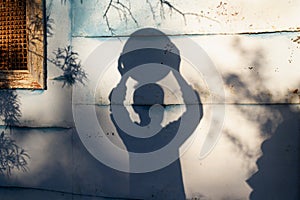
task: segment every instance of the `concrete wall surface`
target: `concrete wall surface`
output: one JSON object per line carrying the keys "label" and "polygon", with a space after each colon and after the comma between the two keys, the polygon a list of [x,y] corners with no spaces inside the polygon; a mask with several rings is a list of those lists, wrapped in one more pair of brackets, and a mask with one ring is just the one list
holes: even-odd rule
{"label": "concrete wall surface", "polygon": [[[299,18],[300,0],[279,0],[275,2],[268,0],[237,1],[169,0],[44,0],[45,9],[46,51],[46,90],[0,90],[0,200],[41,200],[156,199],[230,200],[253,199],[283,199],[300,200],[300,22]],[[150,124],[158,118],[158,135],[148,137],[152,130]],[[150,108],[153,104],[162,104],[163,111]],[[137,132],[138,136],[128,136],[129,132]],[[126,71],[131,64],[138,67]],[[63,59],[57,55],[66,55]]]}

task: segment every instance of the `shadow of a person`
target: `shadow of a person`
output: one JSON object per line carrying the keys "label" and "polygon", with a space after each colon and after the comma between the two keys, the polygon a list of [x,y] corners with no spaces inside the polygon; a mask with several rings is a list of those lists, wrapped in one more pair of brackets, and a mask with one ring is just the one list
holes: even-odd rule
{"label": "shadow of a person", "polygon": [[[170,124],[163,130],[161,130],[165,132],[156,134],[154,136],[146,138],[140,138],[132,136],[128,134],[123,131],[117,126],[116,127],[119,135],[122,140],[125,144],[127,149],[129,152],[142,153],[152,152],[157,150],[163,147],[169,143],[178,129],[179,123],[177,121]],[[158,104],[163,106],[164,97],[164,93],[162,88],[158,84],[149,84],[139,87],[134,93],[134,100],[133,109],[138,115],[140,119],[140,123],[133,122],[140,126],[144,127],[151,123],[151,119],[149,115],[149,111],[152,105]],[[113,124],[117,125],[117,123],[113,120]],[[170,131],[173,129],[174,133]],[[160,113],[162,115],[164,114]]]}
{"label": "shadow of a person", "polygon": [[[247,182],[252,188],[253,190],[250,196],[250,200],[258,200],[262,199],[269,200],[280,200],[284,199],[295,200],[300,198],[300,153],[299,149],[300,143],[299,125],[300,119],[299,111],[296,111],[296,106],[276,105],[274,109],[280,112],[283,120],[276,129],[271,138],[263,142],[261,148],[263,155],[257,160],[258,171],[249,178]],[[272,126],[272,124],[268,124],[265,126]],[[271,129],[271,127],[264,127],[267,129]]]}
{"label": "shadow of a person", "polygon": [[[179,158],[179,148],[191,135],[199,124],[203,114],[201,101],[198,95],[179,73],[180,60],[179,51],[166,35],[155,29],[148,28],[139,30],[132,34],[124,47],[123,52],[119,59],[118,68],[122,78],[118,85],[114,88],[109,97],[111,104],[111,108],[119,103],[118,107],[122,110],[123,114],[121,120],[123,124],[129,128],[120,127],[120,124],[116,118],[116,114],[112,108],[110,116],[113,123],[128,152],[131,153],[146,153],[158,151],[171,143],[178,134],[180,139],[175,142],[170,151],[170,157],[175,157],[174,161],[156,170],[139,173],[130,173],[129,177],[129,197],[133,198],[152,199],[185,199],[185,195],[182,177],[181,166]],[[165,94],[163,88],[156,82],[166,77],[172,71],[181,91],[186,110],[180,118],[162,127],[161,123],[164,116],[164,110],[156,110],[154,117],[151,111],[152,107],[156,105],[160,105],[164,108]],[[152,64],[155,72],[155,77],[151,77],[155,82],[149,82],[136,88],[133,94],[133,110],[140,117],[140,122],[133,122],[130,118],[129,114],[123,103],[128,89],[126,84],[129,78],[133,78],[139,83],[148,78],[147,75],[152,76],[146,72],[143,76],[133,73],[129,76],[125,75],[138,66],[144,67],[142,70],[147,68],[142,64]],[[182,124],[182,117],[194,112],[198,113],[190,120],[189,124]],[[144,129],[137,135],[129,134],[130,130],[135,130],[130,128],[133,124]],[[158,131],[153,135],[147,135],[148,131],[154,122]],[[113,97],[113,92],[118,93],[122,93],[121,98],[121,102],[114,102]],[[161,70],[160,65],[166,65],[170,67],[170,71]],[[197,100],[192,104],[188,102],[193,94]],[[149,42],[153,46],[157,45],[162,47],[162,49],[154,48],[149,48]],[[135,160],[129,156],[129,164],[131,168]],[[160,159],[166,159],[165,155],[159,155]],[[148,163],[139,163],[140,167]]]}

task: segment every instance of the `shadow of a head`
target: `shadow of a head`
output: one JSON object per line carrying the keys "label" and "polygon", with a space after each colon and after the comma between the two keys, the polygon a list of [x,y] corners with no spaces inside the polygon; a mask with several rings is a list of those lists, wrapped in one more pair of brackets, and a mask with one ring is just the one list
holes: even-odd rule
{"label": "shadow of a head", "polygon": [[[118,70],[122,76],[129,71],[134,68],[146,63],[153,63],[165,65],[179,72],[180,62],[181,62],[180,53],[178,49],[171,41],[167,35],[160,31],[156,29],[150,28],[144,28],[146,29],[141,29],[131,34],[125,45],[121,54],[118,61]],[[162,73],[156,77],[158,80],[166,76],[166,73]],[[139,77],[131,77],[138,81],[139,81]]]}

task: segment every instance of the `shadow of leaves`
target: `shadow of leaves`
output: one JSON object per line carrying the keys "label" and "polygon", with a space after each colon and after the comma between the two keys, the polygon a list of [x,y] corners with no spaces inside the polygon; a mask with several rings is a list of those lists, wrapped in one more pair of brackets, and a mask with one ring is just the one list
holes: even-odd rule
{"label": "shadow of leaves", "polygon": [[13,126],[19,124],[19,117],[21,117],[20,105],[18,97],[15,90],[0,90],[0,116],[4,122],[5,123],[5,127],[7,130],[7,128],[11,129],[12,127]]}
{"label": "shadow of leaves", "polygon": [[55,80],[64,82],[63,83],[63,88],[65,85],[70,86],[71,86],[78,82],[82,84],[87,80],[87,75],[82,67],[81,62],[78,57],[78,53],[72,51],[72,47],[70,45],[64,48],[59,48],[55,53],[54,51],[55,57],[53,61],[53,63],[63,71],[62,75],[55,78],[53,79]]}
{"label": "shadow of leaves", "polygon": [[[0,135],[0,175],[5,175],[10,176],[13,169],[25,171],[27,170],[27,167],[29,156],[23,148],[19,147],[15,141],[4,131]],[[9,129],[12,134],[12,127],[19,124],[19,118],[21,117],[20,104],[18,96],[15,90],[0,90],[0,118],[4,121],[5,129]]]}
{"label": "shadow of leaves", "polygon": [[24,171],[27,171],[27,159],[31,157],[25,152],[25,150],[18,146],[15,141],[8,136],[3,131],[0,135],[0,174],[4,174],[11,175],[11,171],[16,168],[16,169]]}

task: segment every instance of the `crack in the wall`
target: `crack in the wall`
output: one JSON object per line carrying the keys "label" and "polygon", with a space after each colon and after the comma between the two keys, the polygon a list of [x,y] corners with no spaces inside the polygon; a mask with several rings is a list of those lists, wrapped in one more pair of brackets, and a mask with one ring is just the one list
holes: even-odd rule
{"label": "crack in the wall", "polygon": [[[119,197],[115,197],[95,195],[88,194],[84,194],[69,192],[57,190],[47,189],[39,188],[29,187],[11,186],[0,186],[0,190],[4,189],[5,190],[19,190],[17,191],[24,190],[39,191],[43,192],[54,193],[58,193],[64,196],[65,195],[77,196],[82,197],[88,197],[99,198],[112,199],[125,200],[129,198]],[[133,198],[132,200],[139,200],[134,198]]]}
{"label": "crack in the wall", "polygon": [[[275,34],[295,33],[300,33],[300,30],[298,26],[297,28],[283,29],[275,30],[255,31],[235,32],[219,32],[213,33],[215,32],[209,33],[193,33],[175,34],[165,33],[165,35],[170,37],[187,36],[211,36],[226,35],[230,36],[239,35],[256,35]],[[131,36],[126,34],[122,35],[100,35],[96,36],[82,35],[72,35],[72,38],[92,38],[90,39],[96,38],[94,39],[101,38],[126,38]],[[150,35],[149,35],[149,37],[154,37]],[[147,35],[143,36],[146,37],[147,37]]]}
{"label": "crack in the wall", "polygon": [[[69,130],[75,127],[67,126],[64,127],[60,126],[25,126],[19,125],[15,125],[10,127],[10,128],[14,130],[46,130],[50,131],[48,130],[62,131]],[[0,125],[0,129],[4,129],[5,127],[5,125]]]}

